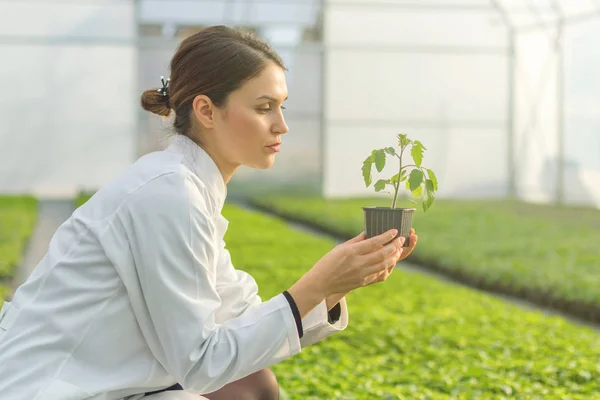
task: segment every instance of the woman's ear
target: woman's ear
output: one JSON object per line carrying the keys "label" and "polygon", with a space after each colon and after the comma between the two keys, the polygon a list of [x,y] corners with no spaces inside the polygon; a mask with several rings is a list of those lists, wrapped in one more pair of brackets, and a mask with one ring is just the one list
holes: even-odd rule
{"label": "woman's ear", "polygon": [[199,95],[194,98],[192,105],[193,112],[195,117],[201,125],[201,128],[208,129],[213,128],[216,108],[209,97],[205,95]]}

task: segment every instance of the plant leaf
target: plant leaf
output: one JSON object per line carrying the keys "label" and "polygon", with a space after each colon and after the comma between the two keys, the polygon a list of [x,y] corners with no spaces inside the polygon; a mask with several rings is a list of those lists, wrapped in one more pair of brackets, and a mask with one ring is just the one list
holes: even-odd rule
{"label": "plant leaf", "polygon": [[432,181],[433,185],[433,188],[436,192],[438,189],[438,183],[437,178],[433,171],[430,169],[426,169],[428,176],[428,178]]}
{"label": "plant leaf", "polygon": [[395,155],[396,153],[394,148],[392,147],[388,147],[384,149],[387,154],[391,155]]}
{"label": "plant leaf", "polygon": [[422,204],[423,210],[425,212],[430,208],[433,203],[435,199],[434,194],[431,192],[426,192],[426,197],[424,200]]}
{"label": "plant leaf", "polygon": [[366,186],[368,187],[371,185],[372,181],[371,171],[372,161],[372,157],[370,156],[364,160],[362,168],[362,172],[364,181]]}
{"label": "plant leaf", "polygon": [[399,134],[397,135],[398,139],[398,145],[402,148],[408,146],[411,142],[410,138],[409,140],[406,134]]}
{"label": "plant leaf", "polygon": [[414,144],[417,145],[423,149],[423,150],[427,150],[427,148],[422,144],[423,143],[417,140],[416,141],[415,139]]}
{"label": "plant leaf", "polygon": [[423,193],[423,187],[424,186],[420,185],[413,191],[412,192],[412,193],[415,198],[419,198]]}
{"label": "plant leaf", "polygon": [[411,149],[411,156],[412,156],[414,160],[416,165],[419,167],[421,166],[423,158],[423,152],[424,148],[422,144],[418,141],[415,141]]}
{"label": "plant leaf", "polygon": [[434,186],[434,182],[430,179],[426,179],[426,191],[431,194],[433,195],[434,190],[435,192]]}
{"label": "plant leaf", "polygon": [[397,175],[392,176],[389,181],[394,184],[398,183],[399,179],[399,174],[395,174]]}
{"label": "plant leaf", "polygon": [[378,172],[382,171],[385,165],[386,158],[386,154],[384,150],[377,150],[374,154],[374,159],[376,168]]}
{"label": "plant leaf", "polygon": [[400,182],[402,182],[406,179],[408,175],[407,174],[407,170],[405,169],[403,169],[400,176]]}
{"label": "plant leaf", "polygon": [[374,186],[375,191],[378,192],[384,189],[388,181],[383,179],[381,179],[377,181]]}
{"label": "plant leaf", "polygon": [[423,209],[424,213],[425,212],[430,208],[433,203],[435,199],[434,192],[434,184],[432,180],[430,179],[426,179],[425,183],[425,187],[426,191],[425,191],[422,205]]}
{"label": "plant leaf", "polygon": [[413,191],[419,186],[423,183],[423,176],[424,176],[423,172],[419,169],[413,169],[410,174],[409,178],[408,179],[409,184],[409,188],[411,192]]}

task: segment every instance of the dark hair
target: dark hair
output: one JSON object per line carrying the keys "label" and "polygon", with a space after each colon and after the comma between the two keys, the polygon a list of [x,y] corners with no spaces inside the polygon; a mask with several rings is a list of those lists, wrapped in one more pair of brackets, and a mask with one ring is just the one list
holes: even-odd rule
{"label": "dark hair", "polygon": [[219,25],[206,28],[184,39],[180,44],[171,61],[170,67],[171,73],[168,85],[168,98],[162,95],[158,88],[146,90],[141,97],[141,105],[146,110],[162,116],[169,116],[172,108],[175,112],[174,130],[180,134],[189,136],[191,127],[190,116],[193,99],[200,94],[207,95],[218,108],[224,105],[229,94],[239,88],[243,83],[259,74],[270,60],[285,70],[283,61],[267,42],[251,31]]}

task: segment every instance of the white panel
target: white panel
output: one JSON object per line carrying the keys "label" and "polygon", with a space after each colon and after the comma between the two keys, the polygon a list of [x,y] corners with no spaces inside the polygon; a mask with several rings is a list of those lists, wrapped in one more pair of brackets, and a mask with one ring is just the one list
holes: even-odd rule
{"label": "white panel", "polygon": [[502,7],[508,12],[510,20],[517,26],[526,26],[534,29],[543,30],[548,26],[557,22],[561,16],[567,18],[586,16],[596,17],[600,16],[600,6],[596,0],[530,0],[526,1],[522,0],[498,0]]}
{"label": "white panel", "polygon": [[325,21],[325,43],[330,45],[375,46],[403,45],[414,47],[416,51],[423,46],[438,46],[442,45],[465,46],[484,46],[492,48],[506,47],[506,29],[504,24],[492,7],[487,12],[475,11],[454,11],[429,9],[425,8],[408,9],[385,7],[369,7],[366,2],[364,6],[329,6]]}
{"label": "white panel", "polygon": [[547,35],[543,32],[534,31],[530,33],[518,35],[517,44],[518,67],[516,76],[515,129],[515,146],[517,186],[519,196],[525,200],[543,202],[553,201],[556,197],[556,174],[558,125],[559,124],[557,94],[556,56]]}
{"label": "white panel", "polygon": [[0,192],[36,192],[44,194],[69,194],[80,185],[97,187],[113,177],[133,159],[135,108],[140,103],[134,96],[134,71],[135,49],[122,46],[32,46],[5,46],[2,50],[5,57],[0,65],[0,76],[11,76],[3,81],[3,90],[13,95],[0,97],[0,106],[4,111],[4,117],[0,121]]}
{"label": "white panel", "polygon": [[302,26],[291,24],[279,25],[260,28],[260,35],[266,39],[272,46],[286,46],[289,48],[297,45],[302,42],[303,30]]}
{"label": "white panel", "polygon": [[566,148],[568,157],[582,167],[600,171],[600,114],[599,110],[600,96],[600,49],[597,44],[600,37],[600,18],[597,20],[572,26],[565,33],[564,57],[565,61],[565,96],[567,100],[565,109],[566,117]]}
{"label": "white panel", "polygon": [[[423,166],[431,169],[435,172],[439,182],[438,197],[491,197],[506,195],[507,174],[506,169],[506,137],[502,131],[497,130],[449,129],[422,129],[408,127],[352,127],[330,124],[327,129],[326,144],[324,195],[331,197],[377,195],[372,186],[366,189],[363,179],[361,169],[363,161],[373,149],[397,145],[396,137],[397,133],[407,133],[411,139],[421,140],[427,149],[424,154]],[[388,159],[385,169],[380,173],[374,170],[373,179],[388,178],[398,172],[397,159]]]}
{"label": "white panel", "polygon": [[559,8],[561,13],[568,17],[573,16],[579,16],[592,13],[596,13],[596,18],[600,17],[600,5],[597,0],[570,0],[566,1],[564,0],[558,2]]}
{"label": "white panel", "polygon": [[454,56],[434,54],[401,54],[362,51],[357,49],[352,51],[329,50],[327,57],[326,84],[327,102],[327,119],[350,121],[374,121],[420,120],[445,118],[449,121],[500,121],[505,118],[506,100],[506,62],[504,56],[488,55],[468,55]]}
{"label": "white panel", "polygon": [[289,115],[298,114],[316,116],[321,114],[322,92],[322,53],[317,50],[299,47],[294,49],[290,48],[285,49],[274,47],[282,57],[288,69],[286,75],[289,97],[285,104]]}
{"label": "white panel", "polygon": [[290,23],[307,24],[313,24],[318,10],[310,1],[276,1],[260,2],[246,1],[237,3],[223,0],[142,0],[139,6],[139,18],[141,22],[147,22],[161,23],[167,21],[178,23],[209,24],[230,23],[244,23],[259,24],[273,22],[280,24]]}
{"label": "white panel", "polygon": [[309,2],[299,3],[273,2],[252,2],[248,15],[249,20],[259,24],[276,21],[279,23],[300,23],[310,25],[314,23],[318,9],[314,7]]}
{"label": "white panel", "polygon": [[0,35],[17,36],[43,36],[45,39],[58,36],[79,38],[83,37],[106,38],[133,38],[135,34],[134,13],[133,2],[116,1],[106,1],[96,4],[92,2],[44,2],[38,1],[0,2],[0,13],[2,20],[0,27]]}
{"label": "white panel", "polygon": [[[365,5],[378,6],[392,8],[426,8],[435,10],[436,9],[461,8],[469,7],[474,8],[485,8],[489,7],[489,0],[462,0],[458,1],[450,0],[382,0],[323,0],[327,3],[333,5],[346,5],[350,4],[357,5]],[[514,0],[518,2],[523,0]]]}
{"label": "white panel", "polygon": [[161,23],[166,21],[180,23],[195,23],[199,24],[206,23],[212,23],[215,21],[223,21],[225,17],[225,2],[218,0],[200,0],[196,1],[182,0],[140,0],[138,8],[138,20],[142,23]]}
{"label": "white panel", "polygon": [[566,132],[565,147],[566,157],[569,163],[566,169],[565,184],[566,188],[565,197],[569,203],[594,204],[600,207],[600,115],[599,111],[600,93],[600,75],[598,71],[600,67],[600,50],[597,45],[600,37],[600,18],[571,26],[565,33],[565,100],[565,128]]}

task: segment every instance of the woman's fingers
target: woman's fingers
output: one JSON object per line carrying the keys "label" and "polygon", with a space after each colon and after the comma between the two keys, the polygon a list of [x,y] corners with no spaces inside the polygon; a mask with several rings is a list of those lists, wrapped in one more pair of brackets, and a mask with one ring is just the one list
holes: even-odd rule
{"label": "woman's fingers", "polygon": [[373,274],[368,277],[367,280],[366,286],[377,283],[385,281],[390,276],[393,271],[395,267],[395,263],[394,266],[393,266],[378,273]]}
{"label": "woman's fingers", "polygon": [[358,235],[353,238],[350,239],[343,243],[346,244],[351,244],[360,242],[366,239],[366,232],[364,231]]}
{"label": "woman's fingers", "polygon": [[398,237],[383,247],[370,253],[358,256],[357,260],[359,264],[364,266],[371,265],[384,260],[388,257],[392,255],[395,251],[404,249],[402,248],[405,239],[402,237]]}
{"label": "woman's fingers", "polygon": [[401,260],[407,257],[410,255],[416,246],[418,241],[418,236],[414,233],[414,229],[411,230],[412,233],[410,237],[410,243],[409,247],[405,248],[402,255]]}
{"label": "woman's fingers", "polygon": [[356,254],[362,255],[363,254],[367,254],[379,249],[394,238],[398,233],[396,229],[392,229],[379,235],[357,242],[350,244],[350,249]]}
{"label": "woman's fingers", "polygon": [[384,270],[391,269],[397,264],[398,260],[402,253],[403,249],[397,249],[382,260],[373,264],[363,266],[365,276],[368,276],[374,274],[383,272]]}

